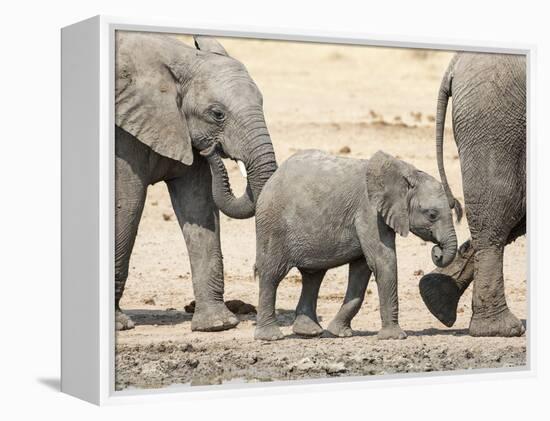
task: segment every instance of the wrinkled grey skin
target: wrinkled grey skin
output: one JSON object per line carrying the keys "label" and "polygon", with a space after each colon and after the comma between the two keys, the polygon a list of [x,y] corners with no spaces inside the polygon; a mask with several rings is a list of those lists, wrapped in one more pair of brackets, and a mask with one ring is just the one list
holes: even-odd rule
{"label": "wrinkled grey skin", "polygon": [[257,252],[255,270],[259,280],[259,301],[255,339],[274,340],[283,338],[275,317],[275,303],[278,284],[293,266],[302,273],[302,292],[297,308],[293,330],[297,335],[318,336],[323,330],[317,319],[316,306],[319,288],[324,275],[328,269],[349,263],[349,281],[343,305],[327,330],[336,336],[350,336],[352,332],[350,322],[361,306],[370,276],[374,273],[379,291],[382,328],[377,335],[381,339],[403,339],[407,336],[398,325],[397,269],[395,243],[395,232],[405,237],[410,231],[423,239],[437,244],[432,251],[432,259],[437,266],[444,266],[450,263],[456,255],[457,242],[451,213],[442,185],[431,176],[406,163],[379,151],[369,161],[332,156],[320,151],[303,151],[289,158],[267,182],[257,203],[256,215]]}
{"label": "wrinkled grey skin", "polygon": [[468,332],[473,336],[520,336],[525,330],[523,324],[512,314],[507,305],[504,291],[503,268],[503,255],[505,246],[526,232],[526,66],[524,57],[511,55],[459,53],[452,60],[443,78],[438,99],[436,138],[438,166],[450,205],[454,204],[455,200],[446,179],[443,158],[443,137],[445,116],[448,100],[452,96],[452,109],[453,129],[461,165],[466,214],[472,238],[460,247],[459,257],[446,269],[438,269],[422,278],[420,285],[421,295],[431,312],[447,326],[452,326],[456,318],[456,307],[459,299],[473,279],[474,285],[472,308],[473,312]]}
{"label": "wrinkled grey skin", "polygon": [[[218,208],[235,219],[254,216],[255,202],[265,182],[276,168],[275,156],[263,115],[261,94],[241,63],[230,57],[218,42],[208,37],[195,37],[196,49],[167,36],[131,32],[119,33],[116,42],[116,217],[115,287],[116,329],[133,328],[133,322],[120,309],[119,304],[128,274],[128,265],[149,185],[163,180],[167,184],[174,209],[187,245],[191,268],[196,307],[191,326],[192,330],[211,331],[227,329],[235,326],[239,321],[226,307],[223,301],[224,286]],[[221,156],[243,161],[248,171],[248,184],[245,194],[238,199],[232,195]],[[220,167],[212,173],[208,162],[198,151],[216,146]]]}

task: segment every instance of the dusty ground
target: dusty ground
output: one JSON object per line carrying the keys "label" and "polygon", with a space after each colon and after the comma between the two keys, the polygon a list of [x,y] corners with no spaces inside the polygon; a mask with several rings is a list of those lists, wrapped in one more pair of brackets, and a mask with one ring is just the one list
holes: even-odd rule
{"label": "dusty ground", "polygon": [[[376,284],[371,281],[365,303],[353,323],[355,337],[345,339],[328,338],[304,339],[292,335],[291,326],[301,287],[298,272],[292,271],[280,285],[277,302],[280,322],[287,337],[273,344],[253,341],[254,320],[252,316],[243,316],[237,329],[218,333],[191,333],[190,328],[191,315],[182,310],[193,298],[186,248],[173,212],[165,185],[151,186],[130,266],[130,272],[122,306],[137,324],[136,329],[117,333],[116,388],[152,388],[175,384],[213,384],[231,381],[262,381],[339,376],[517,366],[526,364],[526,338],[473,338],[466,335],[471,312],[471,287],[461,299],[457,322],[452,329],[445,328],[426,309],[418,292],[419,270],[429,272],[433,267],[430,257],[431,245],[411,235],[397,240],[399,275],[400,324],[410,337],[403,341],[377,341],[375,334],[380,325]],[[442,52],[228,39],[222,41],[229,53],[244,63],[264,95],[266,117],[279,163],[300,149],[315,148],[338,154],[345,145],[351,150],[345,156],[367,158],[379,149],[398,156],[438,178],[435,156],[434,124],[435,102],[440,80],[452,54]],[[222,215],[222,245],[225,265],[226,299],[240,299],[256,305],[258,289],[252,277],[255,249],[254,220],[232,220]],[[525,238],[521,238],[506,249],[504,268],[507,298],[512,311],[523,320],[527,315],[527,248]],[[328,272],[320,292],[318,312],[325,327],[341,305],[347,282],[347,266]],[[446,133],[445,162],[448,178],[456,196],[463,201],[459,162],[450,130]],[[235,192],[242,192],[245,183],[231,160],[227,165]],[[468,238],[468,224],[464,221],[456,227],[460,242]]]}

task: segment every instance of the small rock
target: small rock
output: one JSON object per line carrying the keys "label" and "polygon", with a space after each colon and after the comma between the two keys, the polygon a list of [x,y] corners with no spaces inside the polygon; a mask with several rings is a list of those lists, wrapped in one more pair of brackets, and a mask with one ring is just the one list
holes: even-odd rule
{"label": "small rock", "polygon": [[225,303],[227,307],[232,313],[237,314],[245,315],[246,314],[255,314],[257,313],[256,308],[252,305],[244,302],[240,300],[229,300],[225,302]]}
{"label": "small rock", "polygon": [[329,374],[335,374],[347,372],[346,371],[345,363],[339,362],[336,363],[329,364],[325,367],[325,371]]}
{"label": "small rock", "polygon": [[[256,314],[257,312],[255,306],[244,302],[240,300],[229,300],[225,302],[227,307],[232,313],[237,314],[243,315],[248,314]],[[196,304],[195,300],[194,300],[184,307],[185,312],[190,313],[194,313]]]}
{"label": "small rock", "polygon": [[183,344],[179,346],[179,350],[182,352],[190,352],[194,351],[194,347],[191,344],[187,343],[188,344]]}
{"label": "small rock", "polygon": [[154,201],[152,202],[151,203],[152,206],[157,206],[158,205],[158,201]]}
{"label": "small rock", "polygon": [[315,365],[312,360],[308,357],[305,357],[292,365],[290,370],[295,369],[301,371],[307,371],[313,368]]}
{"label": "small rock", "polygon": [[339,151],[339,153],[345,154],[349,154],[351,151],[350,147],[348,146],[343,146]]}
{"label": "small rock", "polygon": [[421,112],[417,112],[411,111],[411,115],[415,121],[416,122],[420,122],[422,118],[422,114]]}
{"label": "small rock", "polygon": [[164,221],[170,221],[172,218],[173,214],[163,213],[162,216]]}
{"label": "small rock", "polygon": [[144,304],[149,305],[155,305],[155,301],[154,297],[148,297],[150,298],[145,298],[143,301]]}
{"label": "small rock", "polygon": [[457,309],[457,313],[463,313],[464,311],[465,310],[461,307]]}
{"label": "small rock", "polygon": [[199,360],[194,358],[188,360],[188,365],[192,368],[196,368],[199,364]]}
{"label": "small rock", "polygon": [[422,276],[424,275],[424,271],[422,269],[418,269],[413,272],[414,277],[415,276]]}
{"label": "small rock", "polygon": [[189,305],[184,306],[184,311],[187,313],[194,313],[195,309],[195,299],[188,304]]}

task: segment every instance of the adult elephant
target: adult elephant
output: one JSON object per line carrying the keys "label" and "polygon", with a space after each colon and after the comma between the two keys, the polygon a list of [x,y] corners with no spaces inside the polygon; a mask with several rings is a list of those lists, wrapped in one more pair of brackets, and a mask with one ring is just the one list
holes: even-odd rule
{"label": "adult elephant", "polygon": [[[173,207],[186,242],[190,261],[196,306],[191,325],[191,330],[206,331],[224,330],[235,326],[239,321],[226,307],[223,301],[224,284],[218,208],[232,218],[248,218],[254,215],[256,200],[265,182],[276,169],[276,161],[263,113],[261,93],[241,63],[230,57],[217,41],[208,37],[195,37],[195,49],[169,36],[131,32],[117,33],[116,46],[116,123],[115,132],[116,154],[116,207],[115,288],[116,328],[120,330],[134,327],[131,319],[122,312],[119,305],[128,274],[128,266],[145,200],[148,185],[163,181],[167,183]],[[241,197],[236,198],[231,192],[226,171],[220,158],[221,167],[211,173],[209,163],[198,151],[217,144],[221,155],[238,161],[242,169],[248,172],[247,189]]]}
{"label": "adult elephant", "polygon": [[520,336],[525,330],[523,324],[508,308],[505,296],[503,274],[503,255],[505,246],[526,232],[526,66],[524,57],[515,55],[458,53],[452,60],[442,80],[438,99],[436,129],[437,160],[441,178],[451,208],[457,203],[448,185],[443,162],[443,140],[445,116],[449,97],[453,98],[452,117],[454,134],[461,164],[466,214],[472,238],[461,246],[456,260],[448,268],[437,269],[423,278],[420,283],[421,294],[428,308],[445,325],[452,326],[456,318],[456,309],[459,298],[473,280],[472,317],[468,332],[473,336]]}

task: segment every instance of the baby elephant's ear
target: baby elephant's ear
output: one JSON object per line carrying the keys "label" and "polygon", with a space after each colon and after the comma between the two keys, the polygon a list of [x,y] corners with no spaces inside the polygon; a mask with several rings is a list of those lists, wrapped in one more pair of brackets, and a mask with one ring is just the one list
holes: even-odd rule
{"label": "baby elephant's ear", "polygon": [[368,162],[367,167],[367,191],[369,199],[374,205],[388,226],[398,233],[402,236],[407,236],[409,231],[409,216],[407,200],[407,194],[410,187],[410,169],[408,165],[401,161],[379,150]]}
{"label": "baby elephant's ear", "polygon": [[200,35],[196,35],[193,37],[196,49],[206,52],[209,52],[221,55],[228,56],[227,52],[221,44],[214,38],[209,36]]}

